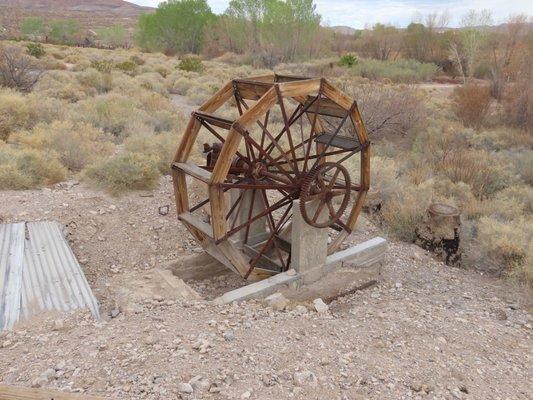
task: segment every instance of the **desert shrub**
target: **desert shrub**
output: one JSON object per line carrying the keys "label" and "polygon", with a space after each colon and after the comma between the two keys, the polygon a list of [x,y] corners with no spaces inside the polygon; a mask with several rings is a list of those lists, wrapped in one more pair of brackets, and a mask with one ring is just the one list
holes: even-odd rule
{"label": "desert shrub", "polygon": [[15,136],[15,140],[26,145],[37,149],[44,150],[53,151],[57,153],[62,164],[71,170],[75,171],[79,171],[88,164],[95,162],[98,158],[109,156],[113,153],[115,145],[111,143],[108,135],[90,125],[81,123],[77,125],[70,121],[55,121],[50,124],[39,124],[35,126],[31,132],[21,133]]}
{"label": "desert shrub", "polygon": [[174,80],[172,76],[166,81],[167,89],[170,93],[182,95],[186,95],[187,92],[194,84],[193,80],[189,78],[185,77],[180,77]]}
{"label": "desert shrub", "polygon": [[109,91],[113,88],[113,79],[111,74],[107,72],[101,72],[94,68],[90,68],[76,74],[76,77],[79,83],[84,87],[87,92],[89,92],[93,89],[100,93],[105,93]]}
{"label": "desert shrub", "polygon": [[453,94],[453,110],[458,119],[466,126],[479,129],[485,120],[488,114],[491,100],[490,91],[489,87],[482,85],[467,84],[462,86],[455,88]]}
{"label": "desert shrub", "polygon": [[125,153],[109,159],[103,160],[88,167],[83,171],[82,178],[92,184],[98,187],[104,188],[115,194],[131,190],[139,190],[152,189],[158,184],[159,176],[159,172],[157,168],[157,163],[151,157],[140,154]]}
{"label": "desert shrub", "polygon": [[0,165],[2,177],[0,189],[20,189],[56,183],[65,179],[67,170],[60,163],[55,153],[47,151],[42,151],[34,149],[15,149],[10,146],[5,145],[0,147]]}
{"label": "desert shrub", "polygon": [[380,80],[387,79],[393,82],[402,83],[412,83],[431,80],[436,75],[438,68],[435,64],[427,63],[422,63],[418,61],[401,59],[384,61],[375,59],[360,59],[350,70],[351,74],[356,75],[373,80]]}
{"label": "desert shrub", "polygon": [[422,222],[432,197],[431,187],[428,185],[404,185],[401,190],[394,193],[388,200],[384,202],[381,210],[383,218],[387,225],[387,227],[393,235],[402,240],[410,242],[414,241],[416,237],[416,228]]}
{"label": "desert shrub", "polygon": [[109,94],[101,95],[78,102],[73,109],[71,119],[88,123],[102,130],[115,136],[116,140],[120,142],[126,137],[135,132],[138,126],[142,125],[142,121],[150,119],[144,110],[138,108],[134,99],[114,93],[107,93]]}
{"label": "desert shrub", "polygon": [[110,73],[113,68],[113,64],[112,61],[108,60],[95,60],[91,62],[91,67],[95,69],[100,72]]}
{"label": "desert shrub", "polygon": [[126,139],[124,144],[127,152],[136,153],[147,155],[156,161],[158,169],[162,174],[166,175],[170,173],[170,165],[174,155],[175,150],[179,141],[179,137],[177,134],[167,133],[169,132],[154,135],[150,134],[140,134],[134,135]]}
{"label": "desert shrub", "polygon": [[204,70],[204,66],[202,60],[198,57],[193,57],[187,57],[182,59],[179,63],[177,67],[178,69],[191,72],[196,72],[200,73]]}
{"label": "desert shrub", "polygon": [[507,162],[500,160],[495,155],[483,150],[477,150],[465,148],[455,148],[443,157],[435,166],[437,171],[454,182],[464,182],[471,186],[473,193],[478,197],[488,196],[516,182],[517,178],[512,168]]}
{"label": "desert shrub", "polygon": [[64,100],[71,102],[75,102],[87,98],[87,96],[96,94],[96,91],[92,88],[87,88],[80,84],[73,74],[66,71],[50,71],[43,75],[35,87],[34,91],[44,98],[45,97],[51,97]]}
{"label": "desert shrub", "polygon": [[345,67],[352,67],[358,63],[358,60],[356,56],[352,54],[345,54],[341,56],[339,60],[339,65]]}
{"label": "desert shrub", "polygon": [[136,54],[135,54],[130,57],[130,60],[137,65],[140,66],[145,64],[145,60],[143,58]]}
{"label": "desert shrub", "polygon": [[30,91],[38,81],[42,72],[42,67],[33,57],[29,56],[23,52],[22,48],[15,46],[4,46],[0,48],[0,86],[17,89],[23,91]]}
{"label": "desert shrub", "polygon": [[165,84],[164,79],[160,74],[153,72],[146,72],[148,73],[143,73],[136,76],[135,79],[140,85],[143,88],[147,90],[154,91],[161,94],[167,94],[167,92]]}
{"label": "desert shrub", "polygon": [[27,129],[40,122],[50,123],[54,120],[61,120],[65,118],[67,109],[67,104],[65,101],[52,97],[41,96],[37,93],[33,92],[25,96],[26,104],[30,111],[30,115],[28,123],[25,127]]}
{"label": "desert shrub", "polygon": [[11,133],[19,129],[21,129],[27,126],[30,114],[30,110],[23,95],[12,90],[0,90],[0,140],[6,141]]}
{"label": "desert shrub", "polygon": [[533,212],[533,187],[526,185],[515,185],[504,189],[496,194],[495,198],[503,200],[511,200],[515,201],[518,206],[517,209],[520,214]]}
{"label": "desert shrub", "polygon": [[481,147],[490,150],[503,151],[511,148],[528,149],[533,148],[533,136],[527,131],[515,128],[505,127],[498,127],[498,128],[487,130],[482,130],[473,134],[472,143],[477,147]]}
{"label": "desert shrub", "polygon": [[422,100],[416,92],[410,89],[405,88],[401,89],[383,85],[369,84],[351,85],[344,87],[348,94],[357,101],[368,133],[375,138],[391,135],[404,135],[420,124],[424,122],[426,115]]}
{"label": "desert shrub", "polygon": [[519,174],[522,179],[526,184],[533,185],[533,167],[532,169],[533,161],[533,150],[529,150],[513,155],[512,160],[514,168],[517,174]]}
{"label": "desert shrub", "polygon": [[130,60],[125,60],[116,64],[115,65],[116,68],[127,73],[131,73],[135,71],[138,65],[134,61]]}
{"label": "desert shrub", "polygon": [[26,45],[27,49],[27,54],[36,58],[40,58],[44,56],[46,53],[42,44],[40,43],[29,43]]}
{"label": "desert shrub", "polygon": [[530,258],[532,253],[533,225],[533,221],[525,219],[503,222],[497,220],[489,217],[485,217],[480,219],[478,226],[478,233],[476,243],[481,252],[480,263],[477,267],[502,274],[508,274],[518,276],[531,282],[533,278],[533,265]]}
{"label": "desert shrub", "polygon": [[533,129],[533,84],[530,79],[522,79],[518,82],[507,85],[503,98],[504,114],[506,122],[512,125],[531,132]]}

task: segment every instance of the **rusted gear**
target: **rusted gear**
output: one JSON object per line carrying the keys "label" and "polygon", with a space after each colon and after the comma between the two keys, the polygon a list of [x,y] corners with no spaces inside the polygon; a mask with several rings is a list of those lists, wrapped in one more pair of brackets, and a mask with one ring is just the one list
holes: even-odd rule
{"label": "rusted gear", "polygon": [[[312,169],[302,181],[300,196],[300,211],[303,218],[309,225],[319,228],[326,228],[338,223],[347,207],[350,197],[350,192],[351,182],[348,170],[340,164],[333,162],[325,162]],[[327,220],[320,220],[320,217],[326,208],[329,214]],[[333,198],[343,196],[339,206],[333,202]]]}

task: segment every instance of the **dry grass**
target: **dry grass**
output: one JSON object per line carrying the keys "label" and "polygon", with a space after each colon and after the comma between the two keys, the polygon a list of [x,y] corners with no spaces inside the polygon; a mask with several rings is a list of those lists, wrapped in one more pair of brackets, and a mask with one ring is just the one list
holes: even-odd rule
{"label": "dry grass", "polygon": [[453,109],[456,116],[465,126],[479,129],[485,120],[488,114],[491,100],[490,89],[488,86],[481,85],[467,84],[454,89],[453,98],[454,102]]}

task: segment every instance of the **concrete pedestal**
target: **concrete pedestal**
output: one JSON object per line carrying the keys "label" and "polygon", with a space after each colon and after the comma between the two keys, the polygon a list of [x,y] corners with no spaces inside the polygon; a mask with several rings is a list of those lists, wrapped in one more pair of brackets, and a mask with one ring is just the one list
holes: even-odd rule
{"label": "concrete pedestal", "polygon": [[328,229],[322,229],[310,226],[304,220],[300,212],[300,200],[293,201],[293,210],[291,236],[291,265],[296,271],[296,272],[304,277],[304,284],[318,280],[323,274],[323,267],[326,261],[327,256],[328,234]]}

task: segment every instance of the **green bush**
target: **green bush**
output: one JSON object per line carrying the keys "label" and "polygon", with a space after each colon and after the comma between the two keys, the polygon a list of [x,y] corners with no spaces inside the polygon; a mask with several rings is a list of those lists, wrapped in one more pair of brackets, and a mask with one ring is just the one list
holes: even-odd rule
{"label": "green bush", "polygon": [[134,72],[138,65],[133,61],[130,59],[131,60],[126,60],[116,64],[115,67],[120,70],[125,71],[123,72],[129,73]]}
{"label": "green bush", "polygon": [[140,154],[125,153],[113,158],[98,162],[88,167],[83,171],[82,178],[83,179],[94,185],[108,190],[112,193],[117,194],[132,190],[144,190],[156,188],[160,175],[157,167],[157,163],[150,157]]}
{"label": "green bush", "polygon": [[100,72],[110,73],[113,68],[113,64],[112,61],[106,60],[96,60],[91,62],[91,67],[95,69]]}
{"label": "green bush", "polygon": [[127,138],[124,144],[127,152],[143,154],[149,156],[157,162],[158,169],[162,174],[167,175],[170,173],[170,166],[175,150],[177,143],[179,143],[179,135],[168,133],[163,133],[155,135],[138,134]]}
{"label": "green bush", "polygon": [[200,58],[196,57],[187,57],[183,59],[182,59],[178,65],[178,69],[186,71],[195,72],[201,73],[204,69],[204,66]]}
{"label": "green bush", "polygon": [[27,53],[31,56],[36,57],[34,58],[39,58],[43,57],[46,53],[42,44],[38,43],[28,43],[26,47],[27,47]]}
{"label": "green bush", "polygon": [[351,54],[345,54],[340,57],[339,64],[341,66],[348,67],[352,67],[358,63],[358,61],[357,57]]}
{"label": "green bush", "polygon": [[350,69],[351,74],[358,75],[373,80],[382,80],[387,79],[393,82],[404,83],[413,83],[431,80],[438,71],[438,67],[434,64],[430,63],[422,63],[418,61],[401,59],[389,61],[384,61],[373,59],[365,59],[360,61]]}

